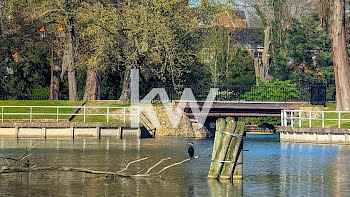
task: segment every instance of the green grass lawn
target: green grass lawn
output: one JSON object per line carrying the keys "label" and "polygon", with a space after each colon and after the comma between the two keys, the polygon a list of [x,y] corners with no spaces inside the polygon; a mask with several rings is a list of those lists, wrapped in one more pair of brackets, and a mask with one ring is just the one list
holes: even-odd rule
{"label": "green grass lawn", "polygon": [[[58,109],[59,113],[73,114],[79,107],[73,108],[46,108],[34,107],[37,106],[81,106],[83,103],[83,101],[72,102],[68,101],[59,101],[37,100],[4,100],[0,102],[0,112],[7,113],[28,113],[28,115],[5,114],[2,116],[0,118],[6,120],[20,120],[18,119],[27,120],[31,118],[33,121],[38,120],[47,119],[56,120],[58,115],[33,115],[30,118],[30,110],[32,110],[32,113],[49,113],[56,114]],[[85,117],[86,122],[107,122],[107,115],[88,115],[91,114],[107,114],[107,108],[103,108],[95,109],[87,108],[85,111],[86,116]],[[127,107],[131,105],[127,103],[122,103],[118,101],[90,101],[85,104],[86,107],[93,106]],[[123,114],[124,109],[118,109],[110,108],[109,113],[109,122],[124,122],[124,116],[118,114]],[[72,122],[84,122],[84,111],[82,108],[78,113],[79,115],[75,116]],[[72,115],[59,115],[59,121],[67,121]],[[130,122],[130,118],[131,117],[127,116],[125,122]],[[5,107],[7,106],[21,106],[19,107]],[[28,106],[33,106],[32,109]]]}
{"label": "green grass lawn", "polygon": [[[32,107],[32,113],[57,113],[57,108],[36,108],[35,106],[81,106],[83,102],[83,101],[72,102],[68,101],[59,101],[39,100],[1,100],[0,103],[0,112],[7,113],[30,113],[31,108],[27,106],[33,106],[35,107]],[[4,120],[13,119],[30,119],[30,115],[12,115],[4,114],[3,118]],[[32,119],[55,119],[58,117],[55,115],[32,115]],[[77,109],[67,108],[60,108],[58,113],[73,113]],[[59,117],[59,119],[67,119],[70,117],[67,115]],[[22,107],[5,107],[7,106],[24,106]]]}
{"label": "green grass lawn", "polygon": [[0,100],[0,106],[78,106],[82,105],[83,101],[72,102],[70,101],[59,101],[41,100]]}

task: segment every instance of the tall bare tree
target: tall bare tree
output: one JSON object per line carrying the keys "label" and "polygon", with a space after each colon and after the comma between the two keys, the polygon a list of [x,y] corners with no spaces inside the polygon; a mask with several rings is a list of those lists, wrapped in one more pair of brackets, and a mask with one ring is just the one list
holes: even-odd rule
{"label": "tall bare tree", "polygon": [[337,110],[350,110],[350,68],[347,50],[346,44],[345,25],[345,0],[332,0],[331,3],[331,22],[330,29],[333,59],[334,70],[335,76],[336,89],[337,103]]}

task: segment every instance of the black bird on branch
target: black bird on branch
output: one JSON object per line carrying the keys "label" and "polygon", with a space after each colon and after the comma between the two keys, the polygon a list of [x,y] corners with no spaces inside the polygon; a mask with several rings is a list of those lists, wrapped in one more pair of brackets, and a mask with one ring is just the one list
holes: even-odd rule
{"label": "black bird on branch", "polygon": [[191,158],[193,158],[194,154],[194,150],[193,143],[187,143],[189,144],[188,153]]}

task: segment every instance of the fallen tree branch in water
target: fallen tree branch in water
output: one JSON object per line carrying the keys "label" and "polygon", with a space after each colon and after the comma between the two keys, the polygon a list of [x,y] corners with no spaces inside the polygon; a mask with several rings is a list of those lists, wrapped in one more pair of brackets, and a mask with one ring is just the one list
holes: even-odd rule
{"label": "fallen tree branch in water", "polygon": [[[153,173],[149,173],[150,171],[159,165],[164,161],[172,159],[170,157],[161,159],[161,160],[149,168],[144,174],[140,174],[140,172],[144,170],[142,170],[138,172],[135,174],[127,174],[121,173],[127,170],[130,165],[144,160],[148,159],[148,157],[143,158],[129,162],[124,169],[120,170],[116,172],[103,171],[93,170],[83,168],[61,167],[56,167],[52,166],[46,167],[40,167],[34,166],[26,168],[13,168],[9,167],[12,165],[7,166],[7,168],[2,168],[0,172],[0,174],[15,173],[22,172],[26,172],[49,171],[62,171],[79,172],[92,174],[99,175],[116,176],[130,178],[145,177],[158,176],[166,170],[170,168],[184,163],[191,160],[200,158],[202,154],[203,154],[212,148],[209,148],[203,152],[197,156],[196,156],[192,158],[187,158],[181,161],[174,163],[163,168],[157,172]],[[27,155],[31,148],[30,147],[27,151],[18,158],[17,158],[13,164],[29,156],[30,154]]]}
{"label": "fallen tree branch in water", "polygon": [[125,175],[120,173],[115,172],[99,171],[82,168],[78,168],[62,167],[56,167],[50,166],[48,167],[40,167],[22,168],[12,168],[1,170],[1,172],[0,174],[12,173],[17,172],[28,172],[47,171],[65,171],[80,172],[94,174],[98,175],[99,174],[108,175],[112,175],[124,177],[130,177],[129,175]]}

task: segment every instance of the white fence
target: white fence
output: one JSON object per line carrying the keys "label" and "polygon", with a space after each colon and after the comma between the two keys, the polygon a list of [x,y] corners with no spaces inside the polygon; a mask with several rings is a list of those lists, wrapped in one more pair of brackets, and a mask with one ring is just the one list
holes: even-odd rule
{"label": "white fence", "polygon": [[111,119],[121,122],[125,123],[129,121],[133,123],[140,123],[140,112],[141,112],[139,107],[124,107],[102,106],[1,106],[1,119],[3,123],[5,119],[27,120],[31,121],[38,119],[43,119],[56,120],[57,124],[61,118],[67,119],[72,116],[83,117],[81,121],[85,123],[90,121],[87,117],[94,116],[106,117],[99,121],[91,121],[94,122],[111,122]]}
{"label": "white fence", "polygon": [[342,124],[347,123],[349,123],[349,126],[347,126],[347,129],[350,125],[350,111],[315,111],[295,110],[282,110],[281,113],[281,126],[302,127],[310,127],[308,128],[317,127],[323,128],[328,127],[335,127],[342,128]]}

